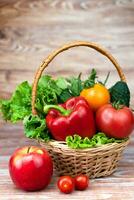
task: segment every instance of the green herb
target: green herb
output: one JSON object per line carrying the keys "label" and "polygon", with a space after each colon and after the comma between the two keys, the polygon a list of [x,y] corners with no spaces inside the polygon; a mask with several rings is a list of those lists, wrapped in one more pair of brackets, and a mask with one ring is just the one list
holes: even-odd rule
{"label": "green herb", "polygon": [[49,133],[47,128],[45,119],[38,118],[40,117],[36,115],[28,115],[30,116],[26,116],[23,121],[24,127],[24,132],[27,138],[28,136],[28,138],[43,139],[45,141],[51,140],[50,139],[50,133]]}
{"label": "green herb", "polygon": [[63,90],[67,89],[69,84],[67,80],[65,78],[61,77],[57,78],[58,79],[54,82],[56,82],[56,86]]}
{"label": "green herb", "polygon": [[58,95],[58,101],[59,103],[63,103],[67,100],[72,97],[72,95],[69,89],[68,88],[64,90],[63,90],[60,95],[59,97]]}
{"label": "green herb", "polygon": [[84,81],[84,88],[89,88],[94,86],[96,78],[97,78],[97,74],[95,69],[92,69],[91,73],[88,78],[88,79]]}
{"label": "green herb", "polygon": [[119,104],[125,105],[129,107],[130,99],[130,91],[128,87],[127,83],[126,83],[122,81],[118,81],[116,84],[109,89],[111,98],[111,102],[114,103],[112,102],[117,102],[117,101],[121,103]]}
{"label": "green herb", "polygon": [[61,78],[60,80],[60,84],[57,86],[60,86],[61,85],[63,90],[62,91],[60,95],[58,100],[62,103],[63,102],[64,102],[69,98],[73,96],[79,96],[81,91],[84,89],[82,88],[87,88],[91,87],[95,84],[95,80],[97,76],[96,77],[96,73],[95,69],[92,69],[92,70],[87,80],[83,81],[81,79],[81,73],[77,76],[79,77],[73,77],[66,79],[63,78],[62,81],[64,84],[61,83]]}
{"label": "green herb", "polygon": [[80,73],[78,77],[73,77],[69,80],[70,84],[68,88],[69,88],[70,92],[72,95],[73,96],[79,96],[81,91],[82,91],[83,88],[81,79],[81,75]]}
{"label": "green herb", "polygon": [[100,132],[100,133],[95,134],[92,138],[87,138],[89,137],[82,138],[78,135],[70,136],[66,137],[66,142],[67,144],[70,148],[79,149],[89,148],[101,146],[101,145],[111,143],[115,143],[113,142],[119,143],[127,139],[120,139],[110,138],[105,135],[105,134]]}

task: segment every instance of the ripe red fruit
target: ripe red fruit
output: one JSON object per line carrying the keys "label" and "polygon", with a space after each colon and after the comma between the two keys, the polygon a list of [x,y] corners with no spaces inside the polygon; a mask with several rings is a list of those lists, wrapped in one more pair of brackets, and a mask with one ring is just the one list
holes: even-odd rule
{"label": "ripe red fruit", "polygon": [[87,176],[85,175],[80,175],[76,176],[74,180],[75,182],[75,189],[78,190],[84,190],[88,187],[89,183],[89,180]]}
{"label": "ripe red fruit", "polygon": [[44,189],[49,183],[51,179],[53,172],[53,165],[52,160],[47,151],[41,148],[33,146],[29,147],[26,147],[20,148],[15,151],[11,157],[9,161],[9,170],[11,178],[16,186],[24,190],[30,191],[34,191]]}
{"label": "ripe red fruit", "polygon": [[122,139],[129,136],[132,132],[134,128],[134,115],[130,108],[123,106],[118,105],[117,108],[114,106],[110,104],[106,104],[97,110],[96,115],[96,123],[98,130],[105,133],[108,137],[112,137],[120,139]]}
{"label": "ripe red fruit", "polygon": [[67,194],[71,193],[74,189],[74,181],[72,177],[68,176],[63,176],[61,177],[60,177],[57,183],[57,185],[60,191]]}

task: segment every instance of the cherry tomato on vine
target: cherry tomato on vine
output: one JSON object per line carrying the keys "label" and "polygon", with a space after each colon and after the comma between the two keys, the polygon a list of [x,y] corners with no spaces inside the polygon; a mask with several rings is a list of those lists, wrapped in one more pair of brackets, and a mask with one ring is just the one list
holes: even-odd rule
{"label": "cherry tomato on vine", "polygon": [[61,176],[58,181],[57,184],[58,187],[60,191],[67,194],[71,193],[74,189],[75,187],[74,183],[74,179],[72,177],[68,176]]}
{"label": "cherry tomato on vine", "polygon": [[89,183],[89,179],[88,176],[84,175],[79,175],[74,178],[75,184],[75,189],[78,190],[84,190],[88,187]]}
{"label": "cherry tomato on vine", "polygon": [[87,101],[91,108],[95,111],[102,106],[110,102],[110,94],[107,88],[103,85],[99,83],[96,83],[93,87],[85,89],[84,89],[81,91],[80,96],[84,97]]}

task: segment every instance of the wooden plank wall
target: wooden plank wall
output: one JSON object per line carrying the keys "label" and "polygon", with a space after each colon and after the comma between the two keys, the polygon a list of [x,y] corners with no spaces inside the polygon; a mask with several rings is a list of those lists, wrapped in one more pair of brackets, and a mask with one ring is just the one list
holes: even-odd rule
{"label": "wooden plank wall", "polygon": [[[134,19],[133,15],[134,9],[134,5],[133,1],[128,0],[96,0],[92,1],[74,0],[61,1],[61,0],[45,0],[31,1],[21,0],[15,1],[1,0],[0,3],[0,97],[4,98],[9,97],[17,84],[25,80],[32,82],[35,71],[41,62],[51,51],[67,42],[75,40],[84,40],[97,42],[109,50],[117,59],[126,75],[133,96],[133,94],[134,60]],[[89,72],[91,68],[95,67],[103,79],[106,75],[108,71],[115,72],[110,76],[109,84],[112,84],[116,74],[115,70],[109,62],[95,51],[84,48],[76,48],[57,57],[47,70],[47,73],[50,73],[55,76],[60,75],[70,75],[77,74],[82,71],[84,75]]]}
{"label": "wooden plank wall", "polygon": [[[0,98],[9,98],[17,85],[22,81],[27,80],[32,83],[35,72],[42,60],[53,50],[65,43],[75,40],[84,40],[96,42],[102,45],[110,51],[120,64],[126,76],[131,92],[131,104],[134,105],[134,28],[134,0],[44,0],[0,0]],[[47,199],[63,199],[65,195],[61,195],[56,189],[54,179],[47,190],[40,193],[29,194],[24,193],[13,187],[8,175],[8,159],[12,152],[18,147],[30,144],[37,144],[25,138],[22,124],[12,125],[0,120],[0,125],[0,200],[7,199],[13,200],[18,199]],[[122,199],[132,200],[134,195],[134,163],[133,158],[134,150],[134,139],[132,138],[129,146],[125,152],[123,159],[120,163],[118,171],[111,177],[104,179],[92,180],[92,189],[83,193],[79,192],[67,197],[67,199],[82,199],[89,199],[89,195],[93,199]],[[60,75],[66,76],[79,74],[79,72],[83,72],[83,78],[88,74],[91,68],[96,68],[101,79],[104,80],[108,72],[111,71],[108,86],[112,85],[118,78],[116,71],[110,62],[93,50],[82,47],[70,50],[58,56],[50,65],[46,72],[52,74],[54,77]]]}

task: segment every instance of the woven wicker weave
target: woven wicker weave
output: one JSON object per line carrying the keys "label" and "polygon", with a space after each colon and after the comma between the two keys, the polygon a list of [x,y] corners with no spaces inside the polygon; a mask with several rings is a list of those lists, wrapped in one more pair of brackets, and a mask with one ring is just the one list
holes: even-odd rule
{"label": "woven wicker weave", "polygon": [[[67,146],[65,142],[57,141],[52,140],[47,143],[40,141],[39,142],[43,147],[47,149],[50,154],[51,155],[54,162],[54,166],[58,175],[69,175],[74,176],[80,174],[85,174],[93,178],[98,177],[107,176],[111,174],[116,170],[119,159],[120,161],[121,154],[122,152],[129,142],[129,140],[125,141],[121,143],[113,143],[100,146],[102,147],[91,148],[79,150],[71,149]],[[126,81],[123,73],[120,66],[119,65],[113,56],[103,48],[101,47],[97,44],[90,42],[76,41],[78,42],[73,42],[66,45],[51,53],[43,62],[38,69],[34,79],[33,87],[32,92],[32,112],[35,116],[37,113],[35,108],[35,104],[37,88],[38,82],[44,70],[53,59],[60,53],[70,48],[80,46],[86,46],[92,48],[96,50],[108,58],[113,64],[118,73],[120,78],[122,81]]]}
{"label": "woven wicker weave", "polygon": [[126,145],[128,144],[129,140],[126,141],[121,143],[116,143],[106,144],[100,147],[84,149],[80,150],[71,149],[67,146],[65,142],[53,141],[46,143],[39,141],[40,145],[46,148],[50,154],[51,155],[55,165],[55,168],[57,175],[61,176],[62,175],[69,175],[74,176],[80,174],[85,174],[92,178],[98,177],[107,176],[111,174],[116,170],[118,162],[121,156],[121,154]]}

